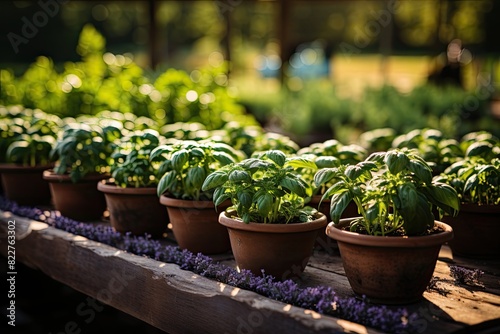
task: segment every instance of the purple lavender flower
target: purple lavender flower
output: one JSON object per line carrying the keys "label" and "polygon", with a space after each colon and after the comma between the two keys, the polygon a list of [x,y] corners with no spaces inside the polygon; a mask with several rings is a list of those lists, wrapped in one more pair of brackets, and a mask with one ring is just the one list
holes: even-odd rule
{"label": "purple lavender flower", "polygon": [[450,275],[454,278],[457,283],[466,285],[483,287],[483,285],[480,281],[480,279],[484,273],[484,272],[478,269],[468,269],[463,267],[457,266],[450,266]]}

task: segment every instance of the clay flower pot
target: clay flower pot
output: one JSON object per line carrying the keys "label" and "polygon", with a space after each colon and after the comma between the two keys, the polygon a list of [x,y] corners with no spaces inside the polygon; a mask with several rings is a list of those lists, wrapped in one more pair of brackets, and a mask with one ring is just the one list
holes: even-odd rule
{"label": "clay flower pot", "polygon": [[42,178],[43,171],[52,167],[47,165],[39,166],[25,166],[14,164],[0,164],[0,171],[4,195],[9,199],[16,202],[21,205],[25,205],[50,204],[51,200],[51,195],[48,183]]}
{"label": "clay flower pot", "polygon": [[366,235],[346,231],[340,228],[348,226],[352,218],[340,220],[338,227],[331,222],[327,227],[326,232],[328,236],[337,240],[339,247],[346,275],[354,293],[360,296],[366,296],[370,302],[389,304],[406,304],[415,302],[420,300],[431,278],[434,271],[441,245],[453,238],[453,231],[451,227],[441,222],[434,222],[444,230],[444,232],[423,236],[400,237],[392,236],[387,237]]}
{"label": "clay flower pot", "polygon": [[461,204],[459,213],[456,217],[444,216],[443,221],[451,226],[454,231],[454,238],[448,243],[454,255],[477,258],[499,258],[500,254],[500,243],[499,239],[500,231],[500,205],[484,205],[480,206],[475,204]]}
{"label": "clay flower pot", "polygon": [[233,254],[239,269],[247,269],[258,276],[262,275],[262,270],[280,280],[284,280],[300,276],[304,270],[311,255],[318,233],[323,233],[328,220],[320,212],[314,221],[305,223],[274,224],[246,223],[227,216],[225,211],[219,215],[219,222],[228,229]]}
{"label": "clay flower pot", "polygon": [[110,223],[115,230],[122,233],[130,232],[135,235],[143,235],[146,233],[156,238],[161,237],[167,229],[168,223],[168,216],[166,210],[158,201],[158,197],[156,193],[156,187],[138,188],[128,187],[130,188],[123,188],[108,182],[102,181],[97,184],[97,188],[100,192],[104,193],[108,210],[110,215]]}
{"label": "clay flower pot", "polygon": [[[224,253],[231,249],[228,233],[226,229],[218,223],[218,213],[212,201],[197,201],[176,199],[162,195],[159,202],[167,207],[168,216],[171,224],[174,236],[180,248],[189,250],[193,253],[213,254]],[[225,210],[230,204],[230,202],[226,202],[217,208],[219,212]]]}
{"label": "clay flower pot", "polygon": [[106,208],[106,201],[103,193],[97,190],[97,183],[104,179],[109,178],[109,174],[97,174],[99,173],[88,174],[77,183],[73,183],[68,175],[62,175],[56,174],[51,170],[43,171],[43,178],[49,182],[50,189],[52,196],[55,209],[60,211],[61,215],[80,221],[91,221],[101,219]]}

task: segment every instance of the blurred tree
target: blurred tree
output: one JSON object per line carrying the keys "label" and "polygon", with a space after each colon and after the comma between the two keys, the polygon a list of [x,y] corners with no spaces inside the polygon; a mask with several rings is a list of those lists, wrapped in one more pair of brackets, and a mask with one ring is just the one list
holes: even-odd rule
{"label": "blurred tree", "polygon": [[486,14],[492,9],[494,4],[491,0],[460,1],[438,0],[423,0],[419,1],[403,0],[397,0],[395,8],[395,15],[399,33],[399,38],[407,45],[411,47],[435,47],[440,50],[455,38],[461,39],[464,44],[469,45],[478,45],[483,43],[485,38],[486,24]]}
{"label": "blurred tree", "polygon": [[436,33],[438,31],[440,10],[440,0],[428,0],[418,1],[398,0],[396,7],[395,16],[400,36],[405,43],[411,46],[432,46],[438,37]]}

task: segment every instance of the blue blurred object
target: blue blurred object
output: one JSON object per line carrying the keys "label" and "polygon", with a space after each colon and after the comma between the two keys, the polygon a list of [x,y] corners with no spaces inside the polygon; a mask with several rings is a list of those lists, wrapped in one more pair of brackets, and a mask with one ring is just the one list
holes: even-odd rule
{"label": "blue blurred object", "polygon": [[[301,44],[296,47],[294,52],[288,61],[289,66],[286,69],[286,75],[290,77],[313,78],[327,77],[330,73],[329,54],[322,41],[315,41]],[[278,55],[274,54],[268,55],[260,55],[255,66],[264,78],[272,78],[279,77],[282,65],[282,61]]]}
{"label": "blue blurred object", "polygon": [[288,76],[292,77],[309,78],[316,78],[329,76],[330,72],[329,57],[323,42],[319,41],[312,41],[314,42],[300,44],[290,58],[289,63],[290,65],[287,72]]}

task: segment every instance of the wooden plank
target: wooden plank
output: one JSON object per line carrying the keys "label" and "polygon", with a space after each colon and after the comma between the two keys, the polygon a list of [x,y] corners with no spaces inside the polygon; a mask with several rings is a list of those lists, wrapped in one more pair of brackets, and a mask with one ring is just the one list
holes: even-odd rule
{"label": "wooden plank", "polygon": [[[251,292],[232,287],[210,280],[180,269],[177,265],[165,263],[127,253],[105,245],[49,227],[45,224],[2,213],[0,226],[5,232],[8,219],[15,219],[18,236],[16,243],[17,260],[40,270],[49,276],[91,297],[87,302],[91,305],[97,301],[110,305],[169,333],[308,333],[312,331],[320,333],[339,333],[354,329],[369,333],[381,333],[375,330],[346,321],[318,314],[314,312],[278,302]],[[2,233],[1,242],[5,244],[5,233]],[[6,247],[2,247],[1,253],[5,256]]]}
{"label": "wooden plank", "polygon": [[[169,264],[138,256],[49,227],[45,224],[14,216],[7,212],[0,212],[0,228],[5,230],[8,219],[16,219],[16,241],[17,259],[78,290],[101,302],[108,304],[170,333],[251,333],[270,333],[349,332],[379,333],[376,330],[274,301],[252,292],[224,285],[180,269],[177,265]],[[424,333],[450,333],[467,328],[471,325],[489,325],[485,322],[498,320],[500,316],[500,261],[469,260],[461,258],[453,258],[449,248],[443,246],[434,275],[437,281],[434,288],[424,293],[425,301],[407,306],[409,312],[417,312],[420,316],[419,325]],[[302,286],[324,285],[333,287],[340,296],[352,296],[339,253],[315,251],[299,283]],[[475,269],[475,263],[481,263],[481,268],[485,273],[481,280],[485,288],[456,285],[450,275],[449,266],[453,264]],[[229,253],[213,257],[218,261],[231,266],[235,265],[232,257]],[[4,243],[5,235],[0,236],[0,245]],[[1,252],[5,255],[7,247],[2,247]],[[166,239],[167,244],[173,243]]]}

